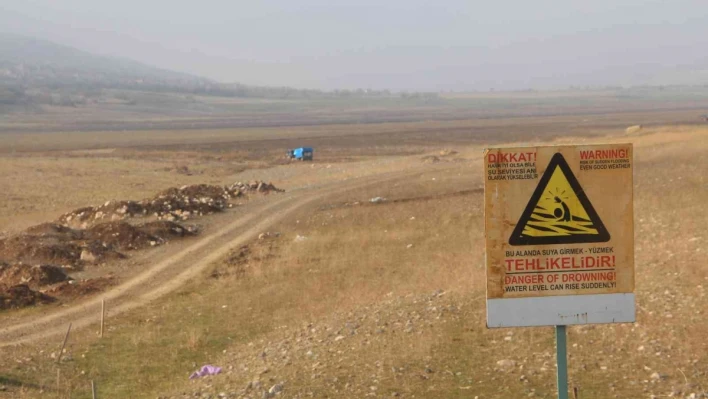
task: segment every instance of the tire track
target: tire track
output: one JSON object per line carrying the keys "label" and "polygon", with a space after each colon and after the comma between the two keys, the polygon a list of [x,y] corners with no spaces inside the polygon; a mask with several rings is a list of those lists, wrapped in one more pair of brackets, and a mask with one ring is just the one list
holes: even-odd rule
{"label": "tire track", "polygon": [[106,317],[110,318],[144,305],[173,291],[200,274],[210,265],[227,254],[230,249],[244,244],[272,225],[311,203],[329,196],[364,187],[406,178],[434,170],[448,169],[427,167],[398,172],[392,172],[325,185],[315,189],[297,190],[273,201],[255,205],[248,214],[235,220],[213,233],[203,236],[197,241],[155,264],[145,271],[119,285],[91,298],[62,309],[52,310],[51,314],[30,316],[14,321],[11,325],[0,328],[0,347],[13,346],[28,343],[64,333],[69,322],[74,330],[97,323],[102,299],[110,304]]}

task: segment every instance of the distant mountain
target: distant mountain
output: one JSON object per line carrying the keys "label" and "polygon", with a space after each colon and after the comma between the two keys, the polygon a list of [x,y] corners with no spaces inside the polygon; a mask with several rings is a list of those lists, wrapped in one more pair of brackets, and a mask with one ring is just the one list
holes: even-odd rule
{"label": "distant mountain", "polygon": [[215,83],[207,79],[177,72],[155,68],[128,59],[99,56],[73,48],[43,40],[9,34],[0,34],[0,84],[7,86],[21,86],[35,88],[89,87],[114,88],[155,88],[185,90],[197,90],[207,88]]}
{"label": "distant mountain", "polygon": [[387,97],[392,94],[387,91],[371,91],[367,90],[323,92],[318,90],[303,90],[284,87],[263,87],[238,84],[226,84],[187,74],[153,67],[124,58],[101,56],[45,40],[4,33],[0,33],[0,105],[20,105],[24,106],[44,104],[66,106],[77,106],[92,101],[107,101],[105,89],[151,92],[167,92],[194,95],[233,97],[290,99],[295,98],[370,97]]}

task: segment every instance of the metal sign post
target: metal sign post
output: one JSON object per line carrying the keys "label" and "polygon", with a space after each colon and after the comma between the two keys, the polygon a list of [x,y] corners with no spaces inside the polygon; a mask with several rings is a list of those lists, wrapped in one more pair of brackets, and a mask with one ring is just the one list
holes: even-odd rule
{"label": "metal sign post", "polygon": [[568,383],[567,360],[566,329],[566,325],[555,325],[556,345],[557,369],[557,377],[558,399],[568,399]]}

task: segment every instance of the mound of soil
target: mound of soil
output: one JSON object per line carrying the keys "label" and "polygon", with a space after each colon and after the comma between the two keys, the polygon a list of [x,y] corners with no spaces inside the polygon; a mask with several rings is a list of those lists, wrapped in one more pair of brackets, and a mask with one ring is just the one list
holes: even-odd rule
{"label": "mound of soil", "polygon": [[75,265],[80,259],[82,250],[81,246],[72,241],[67,241],[65,237],[53,235],[37,235],[22,234],[0,241],[0,261],[11,263],[45,264],[64,265]]}
{"label": "mound of soil", "polygon": [[32,235],[47,236],[51,235],[61,240],[77,240],[83,238],[83,232],[80,230],[71,229],[70,227],[55,223],[44,223],[39,225],[33,226],[25,230],[25,234]]}
{"label": "mound of soil", "polygon": [[90,279],[69,281],[56,285],[45,292],[46,294],[63,299],[70,299],[82,297],[104,291],[107,288],[116,284],[118,280],[113,276],[105,276],[107,277],[102,277]]}
{"label": "mound of soil", "polygon": [[167,189],[150,198],[139,201],[109,201],[100,206],[80,208],[60,216],[57,222],[61,225],[81,229],[86,229],[94,225],[108,221],[119,221],[127,218],[153,216],[160,220],[185,220],[191,217],[219,212],[231,206],[229,200],[243,196],[247,192],[267,193],[274,192],[284,192],[272,184],[262,181],[252,181],[248,183],[239,182],[224,187],[215,185],[199,184]]}
{"label": "mound of soil", "polygon": [[86,241],[80,256],[81,263],[101,263],[110,260],[124,259],[126,256],[118,251],[110,244],[98,240]]}
{"label": "mound of soil", "polygon": [[[173,219],[180,219],[185,220],[193,216],[199,215],[210,214],[222,211],[228,207],[230,196],[224,189],[218,186],[211,186],[202,185],[198,186],[187,186],[179,189],[173,188],[169,189],[152,199],[144,203],[147,213],[154,215],[160,219],[165,218],[168,220]],[[198,195],[190,195],[194,193]]]}
{"label": "mound of soil", "polygon": [[158,221],[147,223],[137,227],[122,221],[115,221],[95,225],[86,230],[78,230],[57,224],[47,223],[29,228],[27,232],[0,240],[0,262],[11,264],[46,265],[59,265],[65,268],[81,269],[85,264],[100,263],[110,260],[121,259],[127,257],[119,251],[140,249],[160,245],[172,239],[195,235],[199,232],[195,227],[182,225],[168,221]]}
{"label": "mound of soil", "polygon": [[[167,189],[150,198],[139,201],[109,201],[99,206],[80,208],[60,216],[56,223],[46,223],[31,227],[21,234],[0,239],[0,285],[4,308],[21,307],[51,301],[51,297],[33,291],[34,288],[53,286],[51,290],[61,296],[77,296],[100,290],[112,283],[113,278],[75,282],[65,274],[64,269],[79,269],[88,264],[126,257],[120,251],[140,249],[160,245],[172,239],[195,235],[199,232],[194,226],[183,226],[173,221],[219,212],[231,206],[230,200],[241,197],[250,192],[267,194],[271,192],[284,192],[272,184],[262,181],[252,181],[247,183],[238,182],[228,186],[200,184]],[[155,216],[157,220],[136,226],[123,220],[129,218]]]}
{"label": "mound of soil", "polygon": [[643,127],[642,125],[632,125],[634,126],[630,126],[625,129],[626,134],[631,135],[631,134],[635,134],[641,131]]}
{"label": "mound of soil", "polygon": [[203,184],[194,185],[184,186],[180,188],[170,188],[158,194],[156,197],[164,196],[179,195],[197,198],[206,198],[215,199],[220,197],[227,200],[231,197],[230,193],[220,186]]}
{"label": "mound of soil", "polygon": [[23,264],[12,265],[4,264],[0,264],[0,284],[6,286],[14,286],[24,284],[28,286],[32,289],[38,289],[42,287],[70,280],[62,268],[49,265],[34,266]]}
{"label": "mound of soil", "polygon": [[17,309],[38,304],[44,304],[54,302],[55,299],[45,294],[32,290],[26,283],[9,287],[0,287],[0,310],[13,309]]}
{"label": "mound of soil", "polygon": [[442,149],[439,153],[440,156],[448,156],[457,155],[458,153],[458,151],[447,149],[443,150]]}
{"label": "mound of soil", "polygon": [[420,159],[424,162],[422,163],[437,163],[441,162],[441,160],[438,156],[430,155],[428,156],[423,157]]}
{"label": "mound of soil", "polygon": [[255,192],[267,194],[271,192],[284,192],[285,190],[280,189],[276,187],[271,183],[263,181],[255,180],[247,183],[237,182],[225,188],[230,192],[238,192],[242,193],[251,192]]}
{"label": "mound of soil", "polygon": [[91,225],[97,223],[105,222],[107,220],[111,221],[122,220],[128,217],[142,216],[148,213],[142,202],[130,201],[109,201],[100,206],[80,208],[59,217],[58,222],[63,225],[83,229],[85,229]]}
{"label": "mound of soil", "polygon": [[128,240],[139,240],[133,235],[126,234],[126,237],[112,236],[108,232],[109,228],[97,228],[98,232],[79,232],[74,235],[63,236],[59,235],[35,235],[23,234],[0,241],[0,260],[9,263],[22,263],[32,265],[58,265],[68,268],[79,268],[85,263],[94,263],[107,260],[126,258],[115,249],[131,249],[130,245],[116,245],[116,243],[123,244]]}
{"label": "mound of soil", "polygon": [[139,227],[142,231],[159,238],[166,240],[173,237],[182,237],[195,235],[199,232],[194,226],[184,226],[171,221],[155,221],[143,224]]}
{"label": "mound of soil", "polygon": [[134,250],[159,245],[165,242],[163,239],[155,236],[125,222],[109,222],[96,225],[87,230],[86,234],[94,240],[99,241],[104,244],[103,247],[114,248],[121,250]]}

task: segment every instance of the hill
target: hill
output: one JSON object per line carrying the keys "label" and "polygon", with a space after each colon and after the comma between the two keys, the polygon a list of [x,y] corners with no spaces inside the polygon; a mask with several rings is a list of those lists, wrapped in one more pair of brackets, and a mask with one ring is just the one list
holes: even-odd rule
{"label": "hill", "polygon": [[204,87],[214,83],[206,79],[186,74],[152,67],[125,58],[99,56],[70,47],[39,39],[7,34],[0,34],[0,82],[4,84],[22,84],[36,86],[59,87],[70,87],[94,85],[109,87],[168,87],[184,89]]}
{"label": "hill", "polygon": [[0,33],[0,106],[23,105],[46,105],[77,106],[93,101],[109,101],[105,89],[229,97],[286,99],[301,98],[390,96],[389,92],[357,91],[336,91],[328,93],[317,90],[304,90],[285,87],[262,87],[233,83],[221,83],[198,76],[153,67],[125,58],[101,56],[45,40],[10,34]]}

